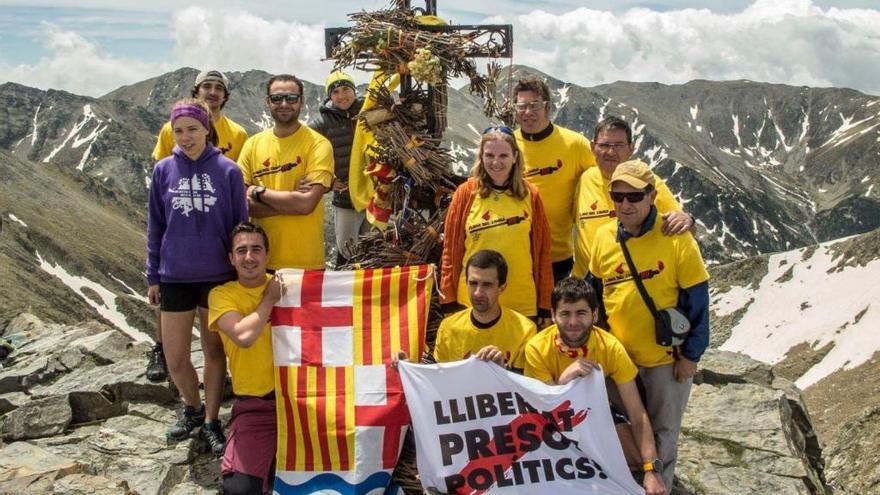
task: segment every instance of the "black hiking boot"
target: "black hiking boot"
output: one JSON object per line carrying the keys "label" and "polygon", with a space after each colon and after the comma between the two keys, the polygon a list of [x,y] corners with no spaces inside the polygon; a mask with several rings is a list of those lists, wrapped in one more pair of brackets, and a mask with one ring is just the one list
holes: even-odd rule
{"label": "black hiking boot", "polygon": [[225,449],[226,439],[221,424],[219,420],[212,420],[214,421],[204,423],[199,433],[199,437],[207,443],[212,453],[216,456],[222,456]]}
{"label": "black hiking boot", "polygon": [[166,436],[169,441],[181,441],[187,439],[195,428],[203,426],[206,413],[203,404],[198,411],[191,406],[185,406],[182,417],[167,431]]}
{"label": "black hiking boot", "polygon": [[156,343],[152,349],[146,353],[148,360],[148,362],[145,375],[148,380],[155,383],[167,380],[168,374],[167,364],[164,355],[163,348],[161,343]]}

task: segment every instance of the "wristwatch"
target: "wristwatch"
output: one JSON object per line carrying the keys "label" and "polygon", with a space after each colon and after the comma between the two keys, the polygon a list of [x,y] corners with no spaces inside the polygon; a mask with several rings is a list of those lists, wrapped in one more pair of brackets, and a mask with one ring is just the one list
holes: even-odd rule
{"label": "wristwatch", "polygon": [[654,472],[658,474],[661,474],[663,470],[663,462],[659,459],[655,459],[648,463],[643,464],[642,468],[645,473],[650,472]]}
{"label": "wristwatch", "polygon": [[266,190],[266,186],[257,186],[252,190],[251,194],[251,198],[255,201],[259,203],[262,203],[261,196]]}

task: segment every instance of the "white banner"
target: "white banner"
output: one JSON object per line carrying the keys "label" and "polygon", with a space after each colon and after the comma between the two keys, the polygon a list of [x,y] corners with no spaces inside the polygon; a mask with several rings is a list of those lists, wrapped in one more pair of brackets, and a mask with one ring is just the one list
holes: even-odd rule
{"label": "white banner", "polygon": [[597,372],[563,386],[552,386],[509,372],[494,364],[472,358],[464,361],[432,365],[421,365],[402,362],[399,369],[415,432],[419,473],[423,487],[431,493],[480,494],[593,494],[597,495],[644,494],[643,490],[631,477],[611,419],[602,372]]}

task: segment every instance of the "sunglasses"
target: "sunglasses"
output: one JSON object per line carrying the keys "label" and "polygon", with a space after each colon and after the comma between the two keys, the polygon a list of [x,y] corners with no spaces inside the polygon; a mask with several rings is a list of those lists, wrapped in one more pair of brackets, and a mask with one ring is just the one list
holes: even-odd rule
{"label": "sunglasses", "polygon": [[514,137],[514,131],[510,127],[504,126],[490,126],[485,129],[482,133],[484,135],[491,132],[500,132]]}
{"label": "sunglasses", "polygon": [[613,202],[618,203],[622,203],[625,199],[632,204],[640,202],[645,198],[649,191],[621,192],[611,191],[610,196]]}
{"label": "sunglasses", "polygon": [[293,105],[297,103],[301,100],[301,95],[297,94],[272,94],[268,96],[269,101],[274,104],[280,104],[285,101],[289,104]]}

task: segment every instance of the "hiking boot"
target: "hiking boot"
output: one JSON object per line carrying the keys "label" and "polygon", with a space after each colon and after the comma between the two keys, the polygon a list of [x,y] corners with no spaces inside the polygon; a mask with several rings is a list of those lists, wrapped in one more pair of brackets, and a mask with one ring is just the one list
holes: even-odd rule
{"label": "hiking boot", "polygon": [[204,425],[205,413],[204,405],[197,410],[191,406],[185,406],[182,417],[167,431],[166,436],[168,440],[175,441],[181,441],[187,439],[195,428]]}
{"label": "hiking boot", "polygon": [[226,440],[221,423],[218,419],[213,421],[204,423],[199,433],[199,437],[207,443],[212,453],[216,456],[222,456],[224,452]]}
{"label": "hiking boot", "polygon": [[146,353],[148,360],[145,374],[147,379],[152,382],[161,382],[166,380],[168,376],[167,364],[165,359],[162,345],[158,343],[150,350]]}

